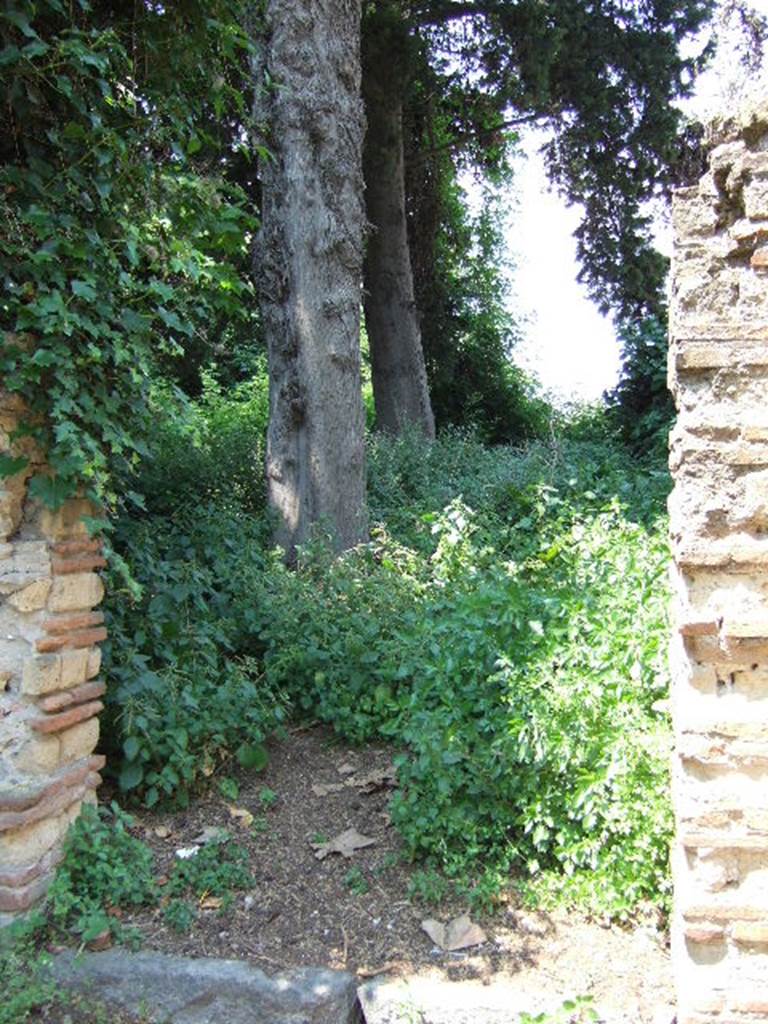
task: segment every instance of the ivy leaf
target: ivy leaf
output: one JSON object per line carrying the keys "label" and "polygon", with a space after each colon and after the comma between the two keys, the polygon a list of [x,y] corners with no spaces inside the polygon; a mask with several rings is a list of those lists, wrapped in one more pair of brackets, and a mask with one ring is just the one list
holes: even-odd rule
{"label": "ivy leaf", "polygon": [[54,511],[58,510],[74,492],[72,481],[56,476],[36,475],[31,481],[29,487],[30,496],[38,499],[49,508]]}
{"label": "ivy leaf", "polygon": [[95,288],[89,283],[83,280],[76,279],[71,281],[70,287],[74,295],[85,299],[89,301],[95,299],[97,294]]}
{"label": "ivy leaf", "polygon": [[0,454],[0,479],[12,476],[20,472],[28,466],[28,459],[24,457],[16,457]]}

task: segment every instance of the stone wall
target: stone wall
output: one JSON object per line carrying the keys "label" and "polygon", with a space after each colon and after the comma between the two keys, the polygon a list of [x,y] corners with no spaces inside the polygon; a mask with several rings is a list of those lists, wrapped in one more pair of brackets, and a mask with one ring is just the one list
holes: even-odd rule
{"label": "stone wall", "polygon": [[768,1018],[768,105],[711,127],[710,170],[697,186],[679,191],[672,206],[675,236],[671,332],[670,376],[679,411],[670,457],[676,486],[670,503],[676,592],[672,649],[676,752],[673,787],[677,824],[674,860],[675,901],[673,951],[679,1005],[678,1024],[746,1024]]}
{"label": "stone wall", "polygon": [[27,439],[11,443],[10,437],[24,411],[19,399],[0,390],[0,454],[25,455],[31,460],[27,469],[0,482],[0,925],[31,906],[44,893],[58,861],[64,834],[85,800],[93,800],[104,758],[92,755],[98,739],[98,718],[104,686],[97,678],[100,666],[99,642],[106,637],[101,613],[92,610],[101,601],[104,586],[96,571],[104,565],[99,543],[90,539],[81,517],[92,510],[84,500],[70,500],[57,512],[48,511],[27,495],[28,477],[43,468],[34,443]]}

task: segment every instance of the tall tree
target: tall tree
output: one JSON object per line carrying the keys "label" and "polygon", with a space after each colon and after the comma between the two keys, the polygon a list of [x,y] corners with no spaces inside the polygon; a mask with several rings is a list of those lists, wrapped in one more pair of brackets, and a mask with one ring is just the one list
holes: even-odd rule
{"label": "tall tree", "polygon": [[[642,204],[665,187],[668,166],[675,156],[675,137],[680,117],[672,101],[687,92],[696,62],[680,55],[680,43],[710,18],[715,0],[645,0],[629,3],[624,0],[478,0],[367,0],[363,25],[364,91],[369,124],[380,125],[385,111],[388,129],[366,144],[377,151],[377,159],[366,160],[369,218],[375,238],[391,230],[392,211],[400,211],[402,132],[402,108],[409,81],[424,56],[442,81],[442,95],[453,114],[454,144],[459,147],[476,147],[486,138],[496,139],[507,125],[530,122],[548,126],[554,134],[546,152],[549,174],[569,201],[581,203],[585,214],[576,236],[583,277],[600,306],[625,316],[656,315],[662,303],[665,262],[651,246],[650,223]],[[367,322],[377,405],[408,411],[413,407],[402,382],[413,388],[412,372],[392,373],[393,355],[403,345],[402,367],[414,366],[414,333],[399,330],[400,322],[370,317]],[[365,285],[370,297],[389,294],[394,280],[406,308],[413,293],[409,266],[390,245],[387,260],[367,259]],[[423,404],[409,420],[429,435],[431,425]],[[382,362],[389,372],[376,374]]]}
{"label": "tall tree", "polygon": [[270,503],[279,516],[275,539],[289,553],[308,539],[314,524],[326,524],[338,549],[350,547],[365,537],[364,413],[361,392],[359,328],[364,222],[362,168],[364,122],[360,92],[360,0],[268,0],[265,9],[265,31],[257,64],[258,120],[268,128],[264,140],[270,156],[261,162],[262,224],[256,245],[263,325],[268,347],[270,376],[270,419],[267,442],[267,483]]}
{"label": "tall tree", "polygon": [[368,241],[364,269],[366,326],[370,341],[372,379],[378,428],[396,435],[409,425],[418,429],[428,438],[434,438],[435,424],[431,407],[415,297],[406,218],[405,171],[403,133],[403,105],[414,61],[414,43],[398,5],[388,4],[369,10],[363,44],[363,85],[368,125],[364,153],[366,213],[373,230]]}

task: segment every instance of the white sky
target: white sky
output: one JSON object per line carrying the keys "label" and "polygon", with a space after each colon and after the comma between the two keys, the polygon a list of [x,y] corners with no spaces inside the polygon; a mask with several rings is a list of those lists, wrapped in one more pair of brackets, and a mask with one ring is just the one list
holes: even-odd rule
{"label": "white sky", "polygon": [[[546,136],[540,131],[529,131],[523,138],[523,154],[517,164],[513,188],[516,208],[509,217],[508,244],[513,262],[511,308],[525,315],[524,337],[513,354],[516,362],[535,373],[556,401],[598,400],[604,391],[615,385],[619,370],[619,348],[610,319],[602,317],[587,297],[585,288],[576,282],[575,240],[571,237],[580,220],[577,208],[568,208],[559,195],[549,189],[541,157],[538,152]],[[689,110],[701,117],[711,117],[726,99],[729,105],[759,91],[768,92],[768,80],[764,72],[757,81],[753,76],[749,89],[735,83],[729,74],[740,67],[731,53],[723,55],[716,66],[701,76]],[[753,0],[752,7],[768,15],[768,0]],[[660,225],[661,245],[664,249],[664,225]]]}

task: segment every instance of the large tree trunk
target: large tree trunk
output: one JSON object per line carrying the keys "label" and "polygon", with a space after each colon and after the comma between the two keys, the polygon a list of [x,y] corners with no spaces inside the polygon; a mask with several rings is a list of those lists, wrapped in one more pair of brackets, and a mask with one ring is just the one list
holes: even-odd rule
{"label": "large tree trunk", "polygon": [[428,438],[434,438],[435,428],[430,401],[415,298],[406,219],[402,112],[406,70],[403,65],[404,45],[393,44],[392,21],[388,33],[371,18],[364,38],[363,87],[368,125],[363,160],[367,217],[371,228],[364,265],[365,315],[370,348],[377,427],[398,436],[408,426],[416,428]]}
{"label": "large tree trunk", "polygon": [[257,277],[261,286],[261,307],[269,354],[270,406],[266,464],[269,501],[279,516],[275,539],[291,557],[296,545],[307,541],[315,524],[330,530],[337,550],[352,546],[367,536],[365,513],[364,414],[361,393],[359,329],[364,219],[361,159],[364,122],[360,97],[360,0],[268,0],[266,7],[266,39],[261,58],[267,77],[255,83],[258,91],[268,81],[257,110],[267,125],[266,143],[271,156],[259,168],[263,192],[262,225],[256,247]]}

